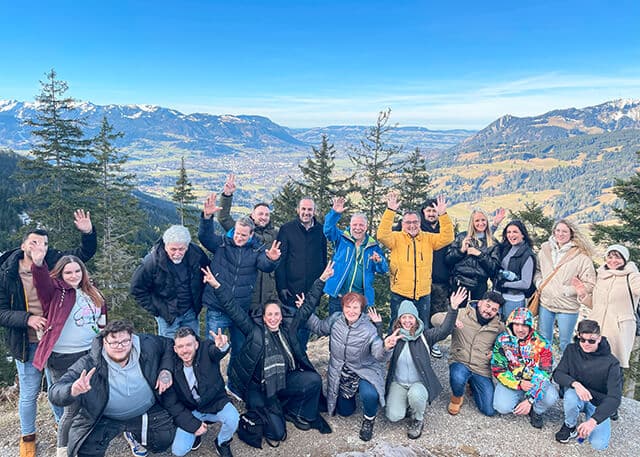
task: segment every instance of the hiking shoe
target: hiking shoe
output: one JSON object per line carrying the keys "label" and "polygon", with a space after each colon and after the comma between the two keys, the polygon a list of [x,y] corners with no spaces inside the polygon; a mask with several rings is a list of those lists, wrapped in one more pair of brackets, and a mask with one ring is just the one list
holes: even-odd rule
{"label": "hiking shoe", "polygon": [[575,426],[573,427],[569,427],[564,422],[561,428],[555,435],[555,438],[558,442],[563,443],[568,443],[572,439],[576,437],[578,433]]}
{"label": "hiking shoe", "polygon": [[458,397],[451,395],[450,400],[450,402],[447,408],[449,414],[453,415],[457,415],[460,411],[462,405],[464,401],[464,396]]}
{"label": "hiking shoe", "polygon": [[412,439],[416,439],[420,437],[422,433],[424,425],[424,421],[415,419],[410,423],[407,433],[408,438]]}
{"label": "hiking shoe", "polygon": [[139,443],[137,441],[131,432],[125,431],[123,434],[124,438],[128,444],[131,450],[132,454],[136,457],[146,457],[148,453],[146,448]]}
{"label": "hiking shoe", "polygon": [[437,344],[434,344],[431,348],[430,352],[432,357],[437,358],[442,358],[443,354],[442,354],[441,350]]}
{"label": "hiking shoe", "polygon": [[193,444],[191,450],[194,451],[200,448],[202,443],[202,436],[196,436]]}
{"label": "hiking shoe", "polygon": [[294,424],[294,426],[300,430],[305,431],[311,429],[311,423],[305,419],[295,415],[288,412],[286,412],[285,415],[285,419],[290,422]]}
{"label": "hiking shoe", "polygon": [[218,444],[217,438],[215,441],[215,445],[218,455],[222,457],[233,457],[233,455],[231,451],[230,446],[232,439],[230,439],[222,444]]}
{"label": "hiking shoe", "polygon": [[542,429],[543,427],[543,419],[542,415],[535,412],[532,405],[532,407],[529,414],[530,418],[530,422],[533,427],[538,429]]}
{"label": "hiking shoe", "polygon": [[369,441],[372,439],[374,423],[376,418],[369,419],[365,416],[363,420],[359,434],[359,438],[363,441]]}

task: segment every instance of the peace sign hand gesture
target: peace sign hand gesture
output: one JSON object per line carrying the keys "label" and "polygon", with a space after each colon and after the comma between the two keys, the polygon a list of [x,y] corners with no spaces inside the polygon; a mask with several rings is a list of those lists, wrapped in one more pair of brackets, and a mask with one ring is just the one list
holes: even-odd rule
{"label": "peace sign hand gesture", "polygon": [[222,333],[221,328],[218,328],[218,332],[216,333],[212,330],[209,332],[213,339],[216,347],[220,350],[222,350],[228,343],[228,339],[227,335]]}
{"label": "peace sign hand gesture", "polygon": [[384,341],[384,345],[386,350],[390,350],[394,348],[396,345],[398,340],[403,339],[404,335],[399,334],[399,333],[401,329],[399,328],[398,328],[391,334],[386,337]]}
{"label": "peace sign hand gesture", "polygon": [[296,294],[296,297],[295,304],[297,308],[301,308],[304,303],[305,299],[305,294],[303,293],[299,294]]}
{"label": "peace sign hand gesture", "polygon": [[82,371],[79,378],[72,384],[71,389],[71,396],[75,397],[88,392],[91,388],[90,381],[96,370],[96,367],[92,367],[88,372],[85,370]]}
{"label": "peace sign hand gesture", "polygon": [[267,258],[273,261],[277,261],[280,257],[281,256],[281,252],[280,248],[281,242],[276,240],[274,240],[270,249],[265,251]]}
{"label": "peace sign hand gesture", "polygon": [[235,174],[231,172],[228,176],[223,188],[223,194],[226,196],[232,196],[236,189],[235,178]]}
{"label": "peace sign hand gesture", "polygon": [[208,284],[215,289],[219,288],[221,284],[213,274],[211,271],[209,266],[204,267],[206,268],[201,268],[201,270],[203,274],[203,283],[207,283]]}

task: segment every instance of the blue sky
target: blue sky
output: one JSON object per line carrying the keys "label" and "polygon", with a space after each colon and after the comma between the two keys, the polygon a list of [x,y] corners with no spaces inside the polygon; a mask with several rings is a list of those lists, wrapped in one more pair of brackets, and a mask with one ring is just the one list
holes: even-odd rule
{"label": "blue sky", "polygon": [[215,114],[260,114],[289,127],[374,123],[377,112],[390,106],[394,123],[432,128],[482,128],[503,114],[526,116],[561,108],[589,106],[617,98],[640,98],[640,1],[540,0],[535,2],[421,1],[278,1],[119,1],[25,1],[0,0],[0,99],[33,100],[45,72],[52,67],[69,83],[71,97],[99,104],[152,104],[175,108],[185,113],[204,112]]}

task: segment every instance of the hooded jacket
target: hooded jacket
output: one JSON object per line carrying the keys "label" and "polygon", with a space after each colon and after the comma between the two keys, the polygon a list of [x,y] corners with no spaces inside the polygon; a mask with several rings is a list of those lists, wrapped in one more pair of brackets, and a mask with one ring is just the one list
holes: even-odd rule
{"label": "hooded jacket", "polygon": [[621,367],[628,368],[630,355],[633,347],[635,336],[635,314],[640,296],[640,275],[634,262],[628,262],[622,270],[612,270],[603,265],[597,271],[597,278],[592,294],[587,295],[583,302],[592,309],[589,314],[588,318],[597,321],[600,326],[602,335],[606,336],[612,352],[619,359]]}
{"label": "hooded jacket", "polygon": [[[170,270],[170,260],[165,250],[163,240],[159,239],[145,257],[140,265],[135,271],[132,278],[130,292],[140,306],[155,316],[161,317],[170,325],[178,316],[177,311],[177,294],[176,277]],[[193,308],[197,317],[202,307],[202,293],[204,288],[201,269],[209,264],[209,259],[202,249],[193,243],[190,243],[182,261],[186,263],[190,276],[189,284],[193,301]]]}
{"label": "hooded jacket", "polygon": [[[31,315],[29,311],[22,282],[19,275],[19,262],[24,256],[24,252],[18,248],[0,255],[0,326],[5,327],[5,340],[8,350],[15,359],[25,362],[28,356],[29,341],[27,332],[28,328],[27,322]],[[50,247],[47,251],[44,261],[49,269],[53,268],[58,260],[65,255],[75,255],[84,262],[90,261],[97,249],[97,235],[94,227],[91,233],[81,235],[81,247],[66,251],[61,251]]]}
{"label": "hooded jacket", "polygon": [[[337,224],[342,214],[331,209],[325,218],[323,229],[326,239],[333,243],[335,252],[333,257],[334,265],[334,275],[328,279],[325,285],[324,292],[336,298],[342,288],[350,268],[355,261],[356,249],[356,243],[348,228],[342,231],[337,228]],[[373,237],[367,235],[362,244],[364,265],[363,272],[363,281],[364,293],[368,306],[375,306],[374,276],[377,272],[381,274],[388,272],[388,265],[383,251]],[[380,262],[374,262],[371,257],[376,252],[380,257]]]}
{"label": "hooded jacket", "polygon": [[[552,348],[548,341],[533,329],[533,316],[527,308],[516,308],[506,320],[506,330],[497,337],[493,349],[491,364],[493,376],[506,387],[513,390],[518,390],[520,381],[525,380],[530,381],[533,385],[531,389],[525,393],[525,397],[535,402],[541,399],[544,394],[543,384],[551,379],[553,360]],[[529,326],[529,332],[524,339],[519,339],[513,332],[512,327],[514,323],[523,324]]]}
{"label": "hooded jacket", "polygon": [[597,408],[591,417],[599,424],[615,413],[621,403],[622,391],[622,372],[619,362],[613,355],[606,337],[602,337],[597,349],[595,352],[588,353],[582,350],[577,338],[574,343],[567,346],[559,363],[553,374],[553,379],[562,387],[571,388],[573,382],[579,382],[589,391],[592,397],[590,401]]}
{"label": "hooded jacket", "polygon": [[446,338],[451,332],[455,323],[458,310],[450,309],[447,313],[442,325],[424,330],[424,324],[419,317],[417,310],[411,301],[405,300],[399,305],[397,323],[403,314],[412,314],[418,322],[418,328],[413,336],[404,330],[400,331],[406,338],[398,340],[396,346],[394,347],[386,379],[385,390],[388,391],[391,383],[395,378],[399,367],[398,362],[401,353],[407,347],[411,354],[411,358],[423,384],[427,390],[430,403],[441,393],[442,387],[430,363],[430,348],[436,343]]}
{"label": "hooded jacket", "polygon": [[448,215],[444,214],[439,217],[440,233],[428,233],[420,231],[415,238],[402,231],[397,233],[392,230],[393,219],[396,213],[387,208],[384,213],[380,222],[377,233],[378,240],[385,246],[390,249],[390,287],[392,292],[407,298],[415,300],[431,293],[431,282],[433,255],[433,251],[444,247],[453,241],[453,226]]}

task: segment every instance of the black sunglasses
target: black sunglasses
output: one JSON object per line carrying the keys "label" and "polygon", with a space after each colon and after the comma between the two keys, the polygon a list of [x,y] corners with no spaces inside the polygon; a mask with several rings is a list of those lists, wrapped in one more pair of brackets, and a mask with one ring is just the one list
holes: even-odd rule
{"label": "black sunglasses", "polygon": [[599,341],[597,340],[599,339],[593,339],[580,337],[578,338],[581,344],[582,343],[594,344]]}

